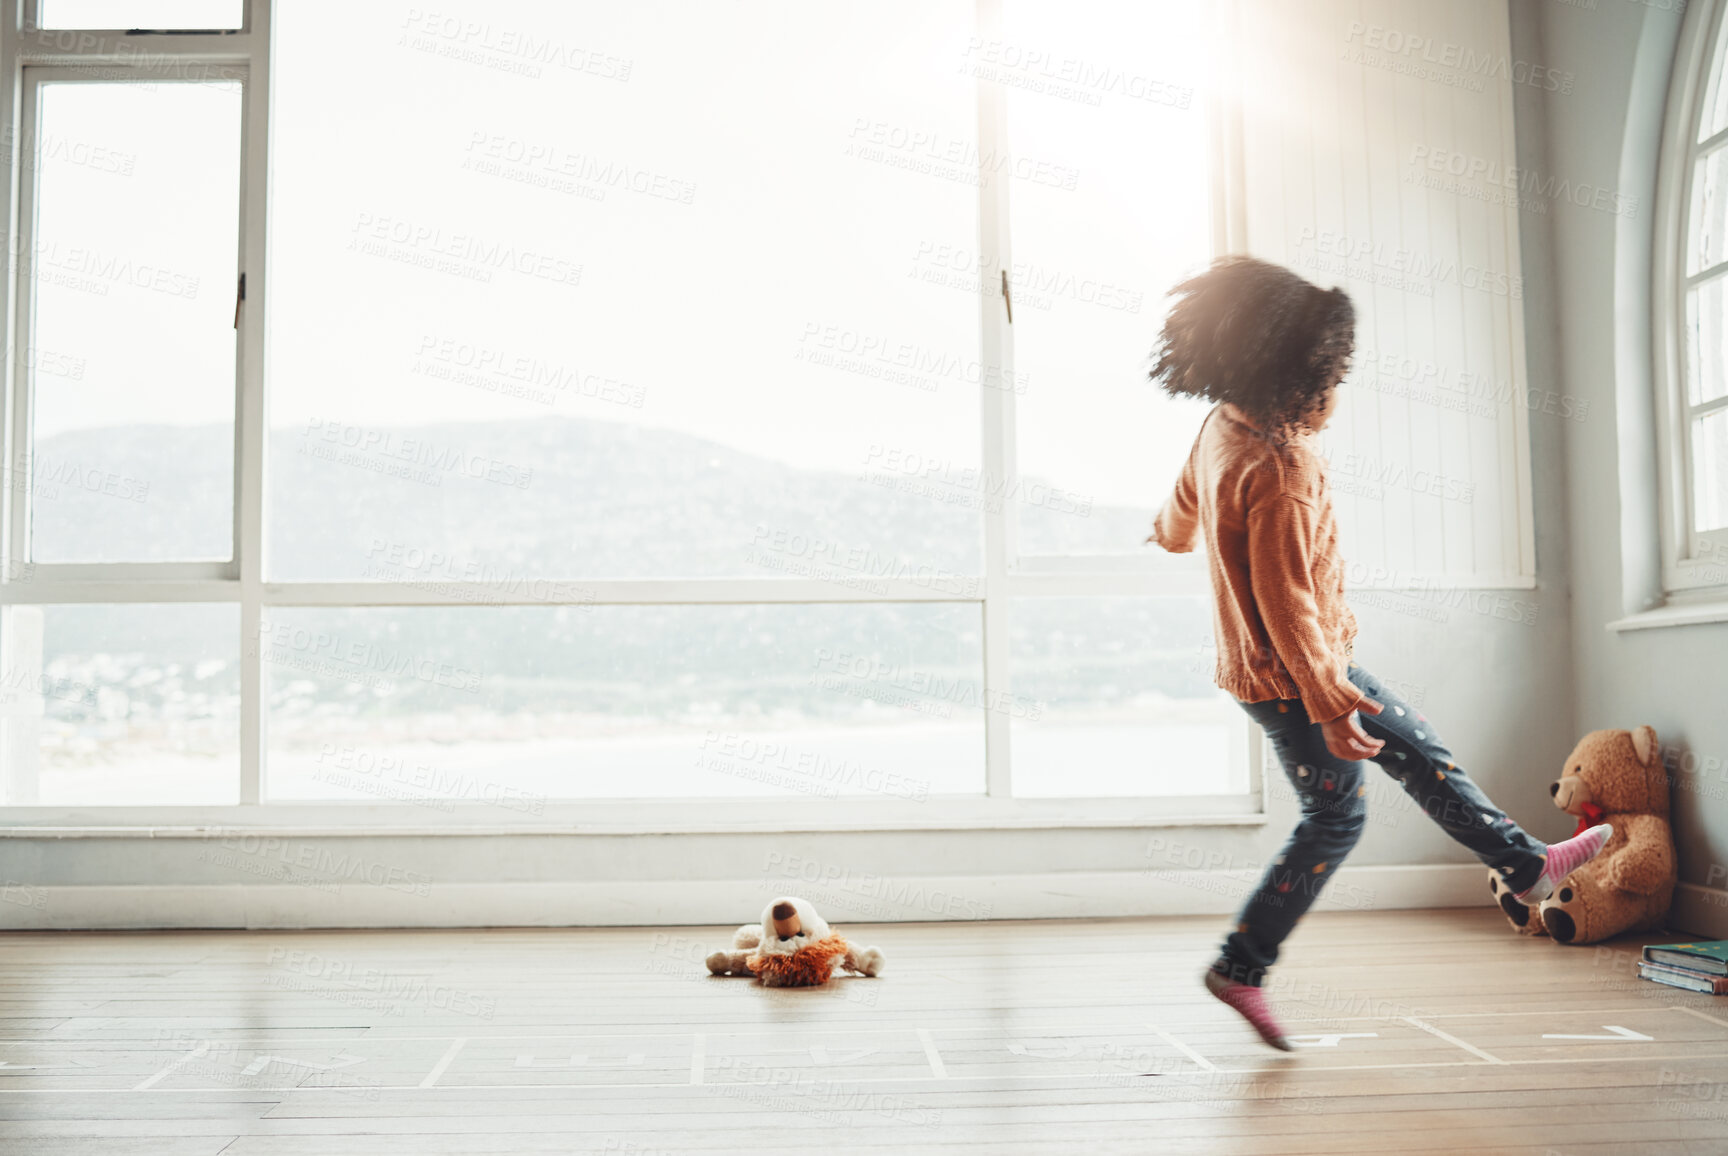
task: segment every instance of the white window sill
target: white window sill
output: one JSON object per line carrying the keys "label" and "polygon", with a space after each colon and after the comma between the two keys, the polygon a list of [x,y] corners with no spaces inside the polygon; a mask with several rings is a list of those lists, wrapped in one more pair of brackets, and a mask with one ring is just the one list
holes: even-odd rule
{"label": "white window sill", "polygon": [[923,803],[897,803],[875,800],[811,805],[781,800],[731,800],[706,802],[608,801],[585,804],[550,804],[539,814],[518,814],[474,802],[429,815],[427,807],[332,803],[218,807],[0,807],[0,838],[51,839],[79,838],[216,839],[247,835],[296,838],[581,835],[769,834],[791,832],[881,832],[1261,826],[1267,821],[1258,795],[1196,799],[931,799]]}
{"label": "white window sill", "polygon": [[1657,608],[1632,614],[1608,623],[1606,629],[1617,632],[1687,626],[1728,621],[1728,599],[1703,602],[1673,602]]}

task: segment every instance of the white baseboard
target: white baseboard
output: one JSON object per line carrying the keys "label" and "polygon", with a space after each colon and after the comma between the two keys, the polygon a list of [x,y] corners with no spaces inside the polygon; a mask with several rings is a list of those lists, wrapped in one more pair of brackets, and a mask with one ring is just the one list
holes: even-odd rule
{"label": "white baseboard", "polygon": [[[1246,871],[1117,871],[987,876],[810,880],[777,876],[753,880],[443,883],[416,890],[349,884],[324,888],[286,884],[161,886],[9,886],[0,897],[0,928],[10,930],[411,928],[539,926],[658,926],[736,924],[754,920],[768,899],[780,894],[802,895],[835,924],[961,920],[1232,914],[1256,879]],[[1320,911],[1490,906],[1486,869],[1473,865],[1347,866],[1340,869],[1316,906]]]}
{"label": "white baseboard", "polygon": [[1728,939],[1728,891],[1683,882],[1678,885],[1668,923],[1671,927],[1702,939],[1719,940]]}

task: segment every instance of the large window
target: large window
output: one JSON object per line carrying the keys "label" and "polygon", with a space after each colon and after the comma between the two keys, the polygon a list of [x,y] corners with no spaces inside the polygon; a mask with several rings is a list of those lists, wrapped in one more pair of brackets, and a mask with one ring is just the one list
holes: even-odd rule
{"label": "large window", "polygon": [[20,234],[9,426],[0,804],[238,806],[267,813],[535,815],[635,801],[711,800],[716,808],[963,818],[1097,814],[1249,813],[1259,808],[1247,726],[1212,684],[1203,567],[1141,546],[1204,410],[1166,400],[1144,378],[1169,285],[1207,263],[1227,235],[1209,4],[903,0],[868,6],[495,3],[433,8],[376,4],[11,0],[25,5],[13,118]]}
{"label": "large window", "polygon": [[1691,13],[1686,48],[1678,59],[1665,178],[1669,184],[1665,200],[1667,251],[1657,266],[1669,271],[1658,279],[1658,311],[1666,320],[1658,329],[1670,335],[1661,410],[1661,440],[1667,484],[1664,488],[1665,576],[1669,590],[1728,587],[1728,76],[1724,66],[1728,51],[1722,4],[1714,2]]}

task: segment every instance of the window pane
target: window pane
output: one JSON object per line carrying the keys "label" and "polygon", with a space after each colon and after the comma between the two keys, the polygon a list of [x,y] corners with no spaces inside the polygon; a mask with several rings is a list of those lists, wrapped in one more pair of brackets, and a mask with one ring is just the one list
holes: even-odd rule
{"label": "window pane", "polygon": [[1211,160],[1202,90],[1211,7],[1179,0],[1051,5],[1033,0],[1007,0],[1004,41],[971,52],[968,62],[980,77],[1005,86],[1015,179],[1010,191],[1019,469],[1073,500],[1020,503],[1021,551],[1028,553],[1140,551],[1152,513],[1173,482],[1207,407],[1170,401],[1145,379],[1168,288],[1211,258]]}
{"label": "window pane", "polygon": [[0,799],[10,805],[35,803],[72,806],[196,804],[234,804],[239,798],[239,614],[236,605],[83,605],[11,606],[0,612]]}
{"label": "window pane", "polygon": [[243,28],[244,0],[40,0],[37,26],[46,29],[226,30]]}
{"label": "window pane", "polygon": [[[975,573],[980,564],[978,293],[921,280],[918,256],[941,238],[978,234],[975,92],[957,66],[973,25],[968,0],[900,0],[876,5],[697,5],[665,1],[607,5],[488,4],[439,11],[303,2],[277,8],[273,185],[271,575],[286,578],[363,578],[388,544],[461,558],[461,565],[559,577],[796,574],[822,560],[760,555],[763,538],[794,539],[847,555]],[[414,92],[416,116],[402,117],[400,93]]]}
{"label": "window pane", "polygon": [[980,614],[975,604],[479,607],[372,610],[277,609],[268,615],[262,650],[270,687],[268,793],[274,799],[409,799],[439,808],[459,799],[530,812],[558,798],[871,795],[907,799],[984,790]]}
{"label": "window pane", "polygon": [[1728,148],[1719,148],[1696,161],[1693,192],[1691,243],[1688,254],[1688,274],[1696,273],[1713,266],[1728,258],[1728,242],[1724,232],[1728,229]]}
{"label": "window pane", "polygon": [[1717,278],[1687,292],[1686,361],[1689,404],[1696,405],[1723,396],[1728,390],[1728,312],[1728,300],[1725,296],[1728,278]]}
{"label": "window pane", "polygon": [[30,147],[36,161],[36,229],[28,259],[36,315],[28,370],[34,398],[34,454],[31,483],[31,556],[42,563],[229,559],[232,553],[235,374],[234,290],[237,268],[241,87],[236,83],[49,83],[40,86],[40,131]]}
{"label": "window pane", "polygon": [[1015,600],[1012,617],[1011,678],[1014,699],[1034,707],[1016,712],[1011,723],[1013,794],[1027,797],[1098,796],[1110,797],[1236,794],[1248,789],[1244,715],[1212,681],[1216,654],[1209,640],[1211,617],[1204,598],[1077,597]]}
{"label": "window pane", "polygon": [[1694,483],[1694,532],[1704,533],[1728,527],[1728,410],[1718,410],[1691,422],[1691,446]]}
{"label": "window pane", "polygon": [[1728,43],[1728,22],[1724,22],[1718,33],[1717,42],[1709,63],[1709,78],[1700,112],[1697,140],[1702,141],[1728,127],[1728,85],[1723,84],[1724,45]]}

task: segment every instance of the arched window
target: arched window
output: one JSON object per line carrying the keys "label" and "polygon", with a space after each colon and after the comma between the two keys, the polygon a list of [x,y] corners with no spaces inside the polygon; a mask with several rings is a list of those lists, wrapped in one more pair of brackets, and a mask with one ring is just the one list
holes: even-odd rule
{"label": "arched window", "polygon": [[1676,57],[1666,147],[1664,214],[1657,288],[1660,360],[1659,435],[1663,468],[1664,577],[1669,591],[1728,586],[1728,71],[1724,67],[1728,54],[1728,3],[1716,0],[1693,11]]}

